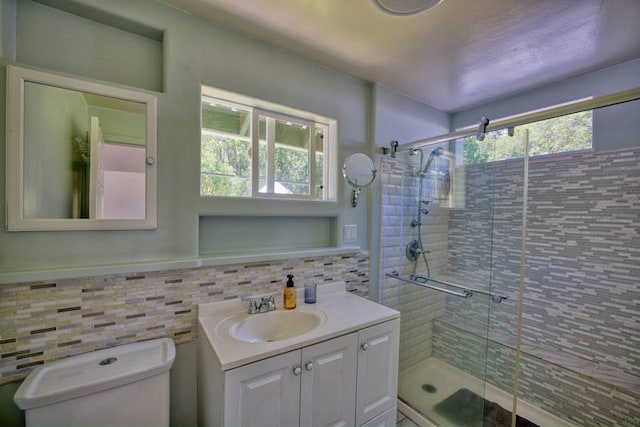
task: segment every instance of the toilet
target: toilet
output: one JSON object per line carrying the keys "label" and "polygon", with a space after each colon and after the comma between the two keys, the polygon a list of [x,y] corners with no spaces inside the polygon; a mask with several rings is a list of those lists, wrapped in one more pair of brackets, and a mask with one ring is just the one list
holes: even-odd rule
{"label": "toilet", "polygon": [[25,413],[27,427],[48,426],[169,426],[169,371],[175,359],[175,345],[171,339],[163,338],[119,346],[83,354],[40,366],[31,372],[15,393],[14,401]]}

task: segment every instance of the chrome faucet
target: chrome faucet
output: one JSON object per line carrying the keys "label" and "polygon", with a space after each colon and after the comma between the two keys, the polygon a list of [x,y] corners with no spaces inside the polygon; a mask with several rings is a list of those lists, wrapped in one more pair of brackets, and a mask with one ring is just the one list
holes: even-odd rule
{"label": "chrome faucet", "polygon": [[[267,312],[276,310],[277,308],[275,301],[275,296],[280,293],[273,293],[271,294],[258,295],[252,296],[242,297],[240,301],[249,301],[249,306],[247,312],[249,314],[265,313]],[[257,302],[258,298],[260,298],[260,303]]]}
{"label": "chrome faucet", "polygon": [[260,312],[267,312],[276,310],[275,295],[277,294],[272,294],[264,298],[263,296],[261,299]]}

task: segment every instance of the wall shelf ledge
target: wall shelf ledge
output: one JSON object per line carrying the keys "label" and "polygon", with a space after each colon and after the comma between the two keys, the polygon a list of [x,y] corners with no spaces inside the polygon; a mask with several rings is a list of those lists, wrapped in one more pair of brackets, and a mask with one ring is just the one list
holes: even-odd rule
{"label": "wall shelf ledge", "polygon": [[205,254],[200,257],[132,263],[118,263],[107,265],[83,266],[74,266],[62,268],[9,272],[0,272],[0,285],[40,281],[50,281],[83,277],[135,273],[140,273],[204,267],[233,264],[243,264],[297,258],[350,254],[361,252],[361,248],[357,246],[344,246],[340,247],[334,247],[312,248],[278,252],[269,252],[265,251],[248,254],[233,253],[222,255],[210,256]]}

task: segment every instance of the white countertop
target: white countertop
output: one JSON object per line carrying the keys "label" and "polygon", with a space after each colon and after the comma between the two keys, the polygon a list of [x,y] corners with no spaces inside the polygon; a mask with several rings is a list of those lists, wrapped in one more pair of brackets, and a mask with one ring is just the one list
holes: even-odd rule
{"label": "white countertop", "polygon": [[[238,340],[231,336],[228,330],[229,319],[247,311],[248,303],[236,299],[198,305],[198,322],[217,356],[223,370],[229,370],[256,361],[356,331],[360,329],[401,317],[399,312],[369,300],[347,292],[344,281],[335,283],[318,285],[317,292],[317,304],[305,304],[303,298],[298,298],[296,311],[320,311],[326,320],[316,328],[300,336],[273,342],[255,342],[251,343]],[[278,310],[282,310],[282,297],[276,299]],[[298,289],[298,296],[303,297],[304,289]],[[246,316],[260,316],[260,313]]]}

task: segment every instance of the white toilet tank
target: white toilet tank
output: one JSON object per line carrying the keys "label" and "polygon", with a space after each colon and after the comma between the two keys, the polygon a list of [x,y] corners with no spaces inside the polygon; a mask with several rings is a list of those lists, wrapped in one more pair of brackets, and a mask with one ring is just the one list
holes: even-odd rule
{"label": "white toilet tank", "polygon": [[33,370],[17,390],[14,399],[17,405],[25,411],[27,427],[46,426],[169,426],[169,371],[175,358],[175,347],[172,339],[164,338],[115,347],[75,356],[41,366]]}

